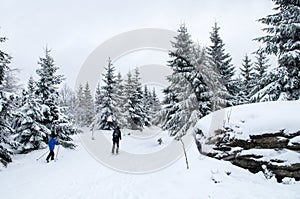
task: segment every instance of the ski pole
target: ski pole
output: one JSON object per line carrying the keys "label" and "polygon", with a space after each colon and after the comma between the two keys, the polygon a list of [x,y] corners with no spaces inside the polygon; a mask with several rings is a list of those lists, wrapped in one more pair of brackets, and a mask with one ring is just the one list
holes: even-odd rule
{"label": "ski pole", "polygon": [[55,159],[56,161],[58,156],[60,146],[58,144],[58,147]]}
{"label": "ski pole", "polygon": [[42,154],[39,158],[36,159],[36,161],[40,160],[48,151],[46,151],[46,152]]}
{"label": "ski pole", "polygon": [[92,130],[92,138],[90,139],[95,140],[94,135],[94,127]]}

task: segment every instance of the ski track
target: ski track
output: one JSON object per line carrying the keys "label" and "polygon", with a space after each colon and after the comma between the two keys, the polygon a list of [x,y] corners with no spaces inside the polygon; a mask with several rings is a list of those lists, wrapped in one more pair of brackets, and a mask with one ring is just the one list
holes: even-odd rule
{"label": "ski track", "polygon": [[[14,162],[0,172],[0,176],[1,198],[10,199],[22,198],[23,199],[51,199],[55,198],[60,199],[97,199],[101,198],[120,199],[124,199],[165,198],[180,199],[184,198],[191,199],[205,199],[209,198],[218,199],[239,199],[242,195],[244,199],[260,198],[269,199],[295,199],[300,198],[299,183],[288,185],[279,184],[272,180],[267,181],[261,174],[254,175],[243,169],[233,166],[228,162],[220,161],[203,156],[199,154],[194,144],[188,152],[188,158],[191,169],[186,171],[186,166],[183,158],[166,168],[157,172],[145,174],[128,174],[115,171],[104,166],[95,160],[84,148],[80,142],[80,135],[75,135],[74,140],[78,146],[75,150],[60,148],[57,162],[44,163],[46,155],[38,161],[35,160],[47,149],[37,151],[24,155],[18,155],[14,158]],[[213,183],[212,178],[221,182],[219,183]],[[226,175],[225,171],[230,171],[231,175]]]}

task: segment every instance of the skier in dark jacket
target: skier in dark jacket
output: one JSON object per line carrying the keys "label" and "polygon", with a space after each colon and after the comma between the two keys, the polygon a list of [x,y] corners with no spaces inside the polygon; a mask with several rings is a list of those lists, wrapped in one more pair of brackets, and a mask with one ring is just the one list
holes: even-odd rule
{"label": "skier in dark jacket", "polygon": [[54,151],[55,145],[59,145],[58,141],[54,138],[57,136],[53,133],[52,135],[51,133],[51,138],[48,144],[49,148],[49,152],[50,150],[48,157],[47,155],[46,161],[49,162],[49,158],[51,158],[51,160],[54,160],[54,155],[55,157]]}
{"label": "skier in dark jacket", "polygon": [[119,142],[121,139],[121,134],[120,127],[118,126],[114,129],[112,137],[113,144],[112,151],[113,155],[115,150],[115,145],[117,145],[116,150],[116,154],[118,154],[119,150]]}

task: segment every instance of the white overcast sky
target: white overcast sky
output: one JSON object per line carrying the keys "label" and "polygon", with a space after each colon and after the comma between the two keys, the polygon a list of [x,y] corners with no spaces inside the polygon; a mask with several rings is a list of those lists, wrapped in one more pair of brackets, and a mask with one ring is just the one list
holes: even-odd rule
{"label": "white overcast sky", "polygon": [[35,75],[38,58],[44,54],[44,49],[46,45],[52,50],[52,55],[60,69],[59,73],[64,74],[69,84],[73,87],[80,68],[91,52],[103,42],[120,33],[141,28],[162,28],[176,31],[181,23],[185,23],[193,39],[203,45],[209,45],[209,34],[216,20],[221,28],[220,34],[225,44],[226,51],[231,54],[235,66],[239,68],[246,52],[253,58],[252,52],[258,48],[259,44],[252,39],[265,34],[261,31],[262,25],[257,20],[273,12],[273,3],[269,0],[147,0],[95,0],[91,1],[85,0],[0,0],[1,9],[0,16],[0,35],[9,38],[6,42],[0,47],[13,56],[13,62],[11,67],[21,69],[20,78],[25,83],[30,75]]}

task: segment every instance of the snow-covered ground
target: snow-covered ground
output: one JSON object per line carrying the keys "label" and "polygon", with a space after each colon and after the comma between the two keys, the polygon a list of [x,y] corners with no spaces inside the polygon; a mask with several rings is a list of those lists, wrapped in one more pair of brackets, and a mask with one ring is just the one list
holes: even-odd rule
{"label": "snow-covered ground", "polygon": [[[136,174],[120,172],[103,165],[88,151],[83,140],[88,137],[96,146],[99,141],[97,135],[103,134],[110,143],[110,131],[94,131],[95,140],[91,140],[92,133],[86,128],[84,134],[73,136],[74,140],[77,145],[75,150],[60,148],[57,162],[44,163],[44,158],[36,162],[36,158],[48,150],[41,150],[23,155],[16,155],[13,162],[6,168],[1,168],[0,175],[0,197],[7,199],[32,199],[36,198],[51,199],[75,199],[79,198],[90,199],[108,198],[115,199],[163,198],[194,199],[232,199],[236,198],[251,199],[255,198],[272,199],[295,199],[300,198],[300,185],[298,181],[288,184],[277,183],[275,179],[266,180],[262,173],[253,174],[228,162],[218,160],[200,155],[194,143],[190,146],[187,153],[190,169],[186,169],[185,160],[183,156],[169,166],[155,172]],[[145,154],[162,150],[174,141],[166,135],[168,134],[154,127],[143,134],[139,132],[123,131],[123,137],[121,143],[121,151],[119,155],[110,155],[111,145],[104,150],[111,158],[119,159],[126,157],[127,153]],[[252,111],[254,107],[248,106],[252,108],[241,111],[247,113],[250,117],[238,118],[232,111],[231,122],[236,117],[241,123],[239,128],[250,129],[248,118],[257,118]],[[157,140],[160,136],[164,141],[163,145],[158,145]],[[291,119],[286,119],[287,123]]]}
{"label": "snow-covered ground", "polygon": [[[142,132],[137,130],[138,131],[127,130],[129,129],[122,130],[122,138],[127,139],[124,143],[122,140],[121,142],[122,146],[122,150],[130,153],[139,154],[146,154],[156,152],[161,150],[167,146],[171,143],[173,139],[169,136],[167,131],[162,131],[160,128],[156,127],[146,127]],[[112,131],[102,131],[108,140],[111,140],[111,135]],[[163,144],[159,145],[157,139],[161,138],[163,142]],[[131,141],[127,141],[129,138],[130,140]]]}

